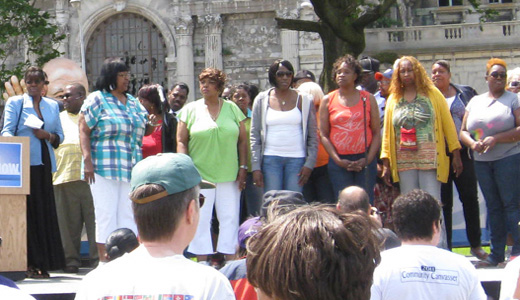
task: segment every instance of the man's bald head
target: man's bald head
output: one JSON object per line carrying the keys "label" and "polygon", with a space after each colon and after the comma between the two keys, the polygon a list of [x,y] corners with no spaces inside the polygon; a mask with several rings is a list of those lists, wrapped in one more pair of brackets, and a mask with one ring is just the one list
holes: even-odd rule
{"label": "man's bald head", "polygon": [[75,83],[81,83],[88,91],[88,80],[85,72],[76,62],[66,58],[60,57],[51,60],[44,65],[43,69],[47,74],[49,83],[48,88],[47,96],[57,100],[62,100],[64,92],[66,86]]}
{"label": "man's bald head", "polygon": [[355,211],[360,210],[368,213],[370,208],[369,197],[365,190],[363,188],[356,186],[351,186],[344,189],[340,192],[337,207],[339,210],[346,213]]}

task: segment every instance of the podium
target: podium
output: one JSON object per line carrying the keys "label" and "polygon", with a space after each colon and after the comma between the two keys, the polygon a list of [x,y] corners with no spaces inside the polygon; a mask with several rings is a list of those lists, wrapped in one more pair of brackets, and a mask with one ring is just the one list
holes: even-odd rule
{"label": "podium", "polygon": [[30,192],[30,142],[29,137],[0,137],[0,236],[1,240],[0,249],[0,274],[15,280],[21,279],[25,278],[25,272],[27,269],[27,245],[26,212],[26,197]]}

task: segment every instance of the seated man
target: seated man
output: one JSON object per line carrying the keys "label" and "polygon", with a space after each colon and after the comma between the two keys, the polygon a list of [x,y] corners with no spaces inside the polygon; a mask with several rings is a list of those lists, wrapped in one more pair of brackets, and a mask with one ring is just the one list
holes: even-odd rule
{"label": "seated man", "polygon": [[214,188],[214,185],[203,182],[190,157],[183,154],[166,153],[148,157],[135,165],[132,171],[131,187],[132,191],[130,195],[141,244],[137,249],[94,270],[85,277],[75,299],[117,299],[127,297],[147,299],[211,299],[220,300],[235,299],[231,285],[224,275],[211,268],[186,259],[182,254],[193,238],[197,229],[200,208],[203,204],[204,197],[198,193],[201,188]]}
{"label": "seated man", "polygon": [[387,228],[382,228],[381,219],[376,208],[371,206],[369,202],[369,196],[363,188],[356,186],[351,186],[344,189],[340,192],[338,201],[336,208],[340,211],[346,213],[354,212],[359,210],[370,216],[377,228],[375,232],[381,246],[381,250],[385,250],[397,247],[401,245],[401,242],[394,232]]}
{"label": "seated man", "polygon": [[365,300],[369,298],[373,272],[380,259],[377,240],[372,232],[372,225],[367,216],[359,213],[343,214],[330,206],[320,205],[310,205],[298,208],[284,215],[275,217],[272,221],[251,237],[248,243],[247,270],[247,277],[252,286],[257,287],[258,299],[278,299],[291,300],[314,299],[340,299]]}
{"label": "seated man", "polygon": [[381,263],[374,272],[374,280],[371,290],[371,299],[398,299],[402,300],[431,299],[441,299],[445,300],[460,299],[470,300],[477,299],[487,299],[479,280],[475,269],[468,259],[460,255],[436,247],[440,238],[440,220],[441,208],[440,203],[429,194],[421,190],[414,190],[397,198],[393,205],[393,211],[395,230],[402,242],[402,246],[382,252],[381,257]]}

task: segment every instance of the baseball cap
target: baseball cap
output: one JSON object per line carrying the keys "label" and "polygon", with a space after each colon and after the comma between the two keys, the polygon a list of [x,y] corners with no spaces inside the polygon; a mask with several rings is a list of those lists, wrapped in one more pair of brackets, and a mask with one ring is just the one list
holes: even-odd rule
{"label": "baseball cap", "polygon": [[301,79],[311,79],[314,83],[316,80],[315,81],[315,76],[311,71],[307,70],[301,70],[296,73],[297,74],[293,77],[293,81],[295,82]]}
{"label": "baseball cap", "polygon": [[241,224],[238,230],[238,240],[240,247],[245,249],[246,247],[246,243],[247,239],[255,234],[259,231],[263,224],[259,217],[255,217],[248,219]]}
{"label": "baseball cap", "polygon": [[304,198],[302,193],[286,190],[272,190],[265,193],[263,198],[263,202],[260,215],[265,218],[267,217],[267,213],[271,205],[276,205],[276,209],[284,210],[283,211],[284,214],[300,206],[308,204],[304,199]]}
{"label": "baseball cap", "polygon": [[376,72],[375,74],[375,78],[376,80],[381,81],[383,78],[384,77],[388,79],[391,79],[393,74],[393,68],[392,70],[391,68],[386,70],[382,73],[380,72]]}
{"label": "baseball cap", "polygon": [[363,56],[359,61],[362,67],[362,72],[379,72],[379,68],[380,64],[379,60],[367,56]]}
{"label": "baseball cap", "polygon": [[215,188],[215,185],[203,180],[195,166],[192,160],[188,155],[177,153],[161,153],[145,158],[139,162],[133,167],[131,177],[131,192],[142,185],[151,184],[161,185],[166,190],[157,194],[139,199],[130,199],[138,204],[144,204],[164,197],[173,194],[187,190],[197,185],[204,189]]}

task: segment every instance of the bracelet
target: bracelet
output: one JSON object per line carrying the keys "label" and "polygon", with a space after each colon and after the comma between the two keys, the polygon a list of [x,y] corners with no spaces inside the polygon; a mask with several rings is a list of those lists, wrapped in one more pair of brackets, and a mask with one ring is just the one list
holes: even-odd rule
{"label": "bracelet", "polygon": [[48,141],[51,142],[52,134],[49,132],[48,131],[49,135]]}
{"label": "bracelet", "polygon": [[157,127],[161,125],[160,123],[152,123],[151,121],[147,121],[146,124],[147,125],[154,127]]}
{"label": "bracelet", "polygon": [[247,170],[248,168],[248,166],[246,165],[240,165],[240,169],[244,169]]}

